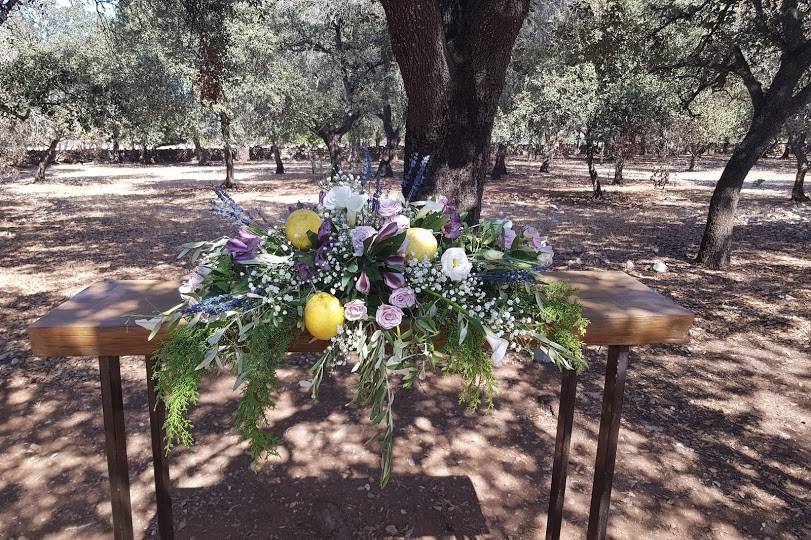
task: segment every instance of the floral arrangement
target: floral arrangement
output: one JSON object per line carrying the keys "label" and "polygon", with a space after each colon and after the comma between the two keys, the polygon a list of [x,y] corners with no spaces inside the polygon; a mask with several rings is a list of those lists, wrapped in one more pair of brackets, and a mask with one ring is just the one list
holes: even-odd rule
{"label": "floral arrangement", "polygon": [[266,428],[265,411],[274,404],[277,368],[283,364],[285,351],[298,340],[322,340],[323,352],[310,368],[311,377],[299,383],[315,398],[326,373],[345,365],[357,376],[355,402],[370,405],[372,422],[384,425],[380,437],[383,485],[390,476],[393,434],[393,404],[396,389],[412,387],[434,371],[462,376],[461,402],[472,409],[492,407],[496,387],[495,369],[510,350],[532,356],[536,349],[561,368],[579,370],[585,366],[580,339],[587,323],[564,282],[542,283],[539,274],[553,263],[553,249],[533,226],[517,230],[509,219],[489,220],[470,226],[443,195],[412,201],[425,175],[427,159],[411,162],[402,181],[407,196],[382,194],[380,177],[372,175],[368,159],[362,175],[337,173],[324,180],[317,204],[300,203],[291,208],[283,227],[272,226],[259,211],[248,212],[218,188],[213,210],[239,227],[235,237],[185,244],[180,257],[189,255],[194,268],[180,288],[183,303],[154,318],[136,322],[151,330],[150,339],[166,324],[170,335],[157,352],[157,392],[166,405],[166,448],[192,442],[188,409],[198,401],[198,384],[203,372],[232,372],[242,393],[235,420],[240,436],[249,442],[253,460],[275,453],[276,438]]}

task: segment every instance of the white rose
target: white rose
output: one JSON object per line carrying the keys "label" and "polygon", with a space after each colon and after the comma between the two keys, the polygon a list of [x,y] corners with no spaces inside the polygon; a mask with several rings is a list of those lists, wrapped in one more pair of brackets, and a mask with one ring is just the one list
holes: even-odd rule
{"label": "white rose", "polygon": [[472,269],[472,265],[467,257],[463,248],[454,247],[446,250],[441,257],[442,268],[442,272],[453,281],[463,281],[469,274]]}
{"label": "white rose", "polygon": [[506,354],[509,342],[489,332],[486,333],[486,338],[492,350],[491,360],[495,365],[499,365],[503,360]]}
{"label": "white rose", "polygon": [[352,193],[347,200],[345,206],[349,212],[355,213],[359,213],[367,202],[368,198],[367,194],[359,193]]}

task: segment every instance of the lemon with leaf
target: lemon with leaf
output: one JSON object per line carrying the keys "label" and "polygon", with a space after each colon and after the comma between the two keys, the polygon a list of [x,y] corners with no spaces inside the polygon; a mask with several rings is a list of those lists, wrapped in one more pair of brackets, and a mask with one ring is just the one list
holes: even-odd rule
{"label": "lemon with leaf", "polygon": [[313,246],[308,234],[310,232],[317,234],[323,220],[314,211],[305,209],[298,209],[291,213],[287,219],[285,225],[285,231],[287,238],[296,248],[304,250],[311,249]]}
{"label": "lemon with leaf", "polygon": [[324,292],[318,292],[309,299],[306,304],[304,310],[304,321],[307,331],[315,338],[321,340],[328,340],[337,335],[339,326],[343,325],[344,321],[344,309],[339,299],[331,294]]}

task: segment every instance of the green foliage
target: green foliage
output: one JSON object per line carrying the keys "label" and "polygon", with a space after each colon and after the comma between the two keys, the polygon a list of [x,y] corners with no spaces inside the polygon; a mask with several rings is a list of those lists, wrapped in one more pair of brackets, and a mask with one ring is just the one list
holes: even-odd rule
{"label": "green foliage", "polygon": [[187,415],[190,408],[198,402],[199,395],[198,386],[201,372],[197,368],[204,360],[207,348],[206,342],[213,329],[201,327],[178,326],[170,337],[161,346],[155,354],[155,370],[156,392],[160,400],[164,402],[166,410],[165,433],[165,448],[168,453],[175,444],[191,445],[193,441],[192,424]]}
{"label": "green foliage", "polygon": [[571,353],[573,360],[573,368],[577,371],[581,371],[587,367],[583,352],[582,339],[589,321],[583,317],[581,307],[577,302],[571,300],[576,296],[576,291],[563,281],[542,284],[537,287],[537,295],[539,310],[536,315],[543,332],[547,337],[565,348]]}
{"label": "green foliage", "polygon": [[485,352],[486,342],[484,330],[471,325],[468,329],[467,334],[461,344],[459,326],[455,319],[443,322],[442,328],[448,339],[441,349],[448,356],[443,365],[443,369],[446,373],[462,375],[462,389],[458,401],[470,410],[478,410],[483,404],[486,409],[492,408],[497,386],[496,378],[490,356]]}
{"label": "green foliage", "polygon": [[277,325],[267,322],[258,324],[251,331],[246,350],[241,358],[242,364],[238,382],[244,381],[242,396],[236,412],[236,426],[242,440],[249,441],[252,461],[256,462],[266,455],[276,455],[277,437],[263,429],[266,422],[265,411],[275,406],[273,395],[279,386],[276,370],[284,361],[284,355],[288,347],[297,335],[295,321],[288,319]]}

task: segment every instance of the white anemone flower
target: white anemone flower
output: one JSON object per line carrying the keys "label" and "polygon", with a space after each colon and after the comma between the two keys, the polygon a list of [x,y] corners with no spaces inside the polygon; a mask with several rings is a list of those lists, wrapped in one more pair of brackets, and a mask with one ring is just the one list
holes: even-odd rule
{"label": "white anemone flower", "polygon": [[463,248],[455,247],[446,250],[441,257],[442,271],[447,277],[454,281],[463,281],[470,273],[472,269],[472,264],[468,258]]}

